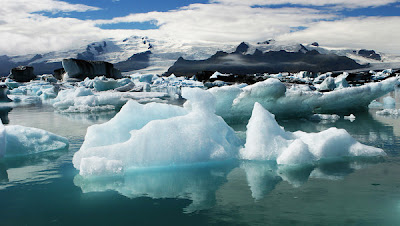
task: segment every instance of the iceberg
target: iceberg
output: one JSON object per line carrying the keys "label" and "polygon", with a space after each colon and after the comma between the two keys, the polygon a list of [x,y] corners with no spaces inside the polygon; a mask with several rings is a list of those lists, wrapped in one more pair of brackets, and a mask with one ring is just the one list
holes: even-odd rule
{"label": "iceberg", "polygon": [[344,157],[367,156],[382,156],[387,154],[381,149],[364,145],[355,140],[345,129],[338,129],[333,127],[318,133],[308,133],[300,131],[291,133],[286,131],[278,125],[273,114],[263,108],[260,103],[255,103],[252,115],[247,126],[247,136],[245,146],[240,151],[240,158],[246,160],[271,160],[283,165],[295,165],[312,164],[315,162],[326,159],[336,159]]}
{"label": "iceberg", "polygon": [[7,157],[25,155],[56,150],[64,149],[68,147],[69,143],[67,139],[63,137],[54,134],[41,129],[34,128],[21,126],[17,125],[12,125],[4,126],[0,121],[0,155]]}
{"label": "iceberg", "polygon": [[308,86],[303,86],[306,88],[300,88],[296,86],[289,88],[283,83],[277,79],[273,78],[247,86],[239,90],[236,88],[216,87],[210,90],[217,100],[217,113],[226,119],[244,118],[248,119],[251,115],[255,101],[259,103],[266,109],[278,117],[308,117],[315,113],[325,114],[354,111],[367,108],[371,101],[384,95],[394,90],[399,81],[397,77],[393,77],[377,83],[372,83],[357,87],[351,87],[336,89],[330,92],[323,93],[311,90]]}
{"label": "iceberg", "polygon": [[333,115],[327,114],[315,114],[313,115],[308,119],[312,121],[330,122],[335,122],[340,119],[340,116],[336,114],[331,114]]}
{"label": "iceberg", "polygon": [[183,108],[166,104],[154,103],[142,105],[134,101],[129,101],[113,119],[106,123],[89,127],[83,144],[79,151],[74,154],[73,161],[74,167],[80,170],[80,175],[84,176],[114,174],[133,168],[182,165],[203,162],[218,161],[235,158],[242,142],[237,138],[233,129],[227,125],[223,119],[215,114],[215,98],[205,90],[185,88],[181,93],[188,101]]}
{"label": "iceberg", "polygon": [[384,109],[380,111],[377,111],[376,113],[377,115],[384,116],[391,116],[395,118],[399,117],[400,115],[400,109]]}
{"label": "iceberg", "polygon": [[385,109],[391,109],[395,108],[396,102],[394,98],[389,96],[385,97],[383,99],[383,104]]}
{"label": "iceberg", "polygon": [[108,92],[94,93],[89,89],[83,87],[79,87],[75,89],[69,89],[63,90],[59,92],[57,97],[53,101],[53,106],[60,111],[65,112],[94,112],[114,110],[117,108],[119,108],[126,103],[128,99],[125,98],[117,93]]}

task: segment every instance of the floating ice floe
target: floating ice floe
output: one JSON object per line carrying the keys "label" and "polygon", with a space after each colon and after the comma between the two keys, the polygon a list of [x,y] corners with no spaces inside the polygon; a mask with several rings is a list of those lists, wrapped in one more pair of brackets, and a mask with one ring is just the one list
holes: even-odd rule
{"label": "floating ice floe", "polygon": [[389,96],[388,96],[384,98],[383,99],[383,104],[377,101],[373,101],[369,106],[369,108],[376,109],[384,109],[382,110],[376,111],[376,115],[383,116],[390,116],[396,118],[400,116],[400,109],[396,109],[396,103],[395,99]]}
{"label": "floating ice floe", "polygon": [[60,111],[65,112],[89,112],[94,111],[94,112],[114,110],[119,107],[126,103],[127,100],[117,93],[103,92],[94,94],[91,90],[83,87],[81,87],[74,89],[68,89],[60,91],[57,97],[53,101],[53,106]]}
{"label": "floating ice floe", "polygon": [[142,102],[158,101],[159,102],[168,97],[167,93],[153,92],[116,92],[112,91],[94,92],[87,88],[81,87],[73,88],[60,91],[57,97],[52,101],[53,105],[58,111],[68,113],[79,113],[92,112],[111,111],[120,109],[128,100],[133,99]]}
{"label": "floating ice floe", "polygon": [[358,142],[347,133],[345,129],[330,128],[324,131],[317,133],[309,133],[298,131],[293,133],[287,132],[281,127],[277,123],[273,114],[264,109],[259,103],[255,103],[252,116],[247,126],[247,135],[245,147],[240,150],[240,158],[248,160],[274,160],[279,164],[289,165],[308,164],[325,159],[333,159],[345,157],[364,156],[373,156],[386,155],[382,149],[364,145]]}
{"label": "floating ice floe", "polygon": [[84,78],[86,79],[78,84],[79,86],[89,88],[99,92],[103,91],[114,90],[122,92],[126,92],[131,90],[135,88],[135,84],[131,79],[127,78],[117,79],[117,80],[110,78],[106,78],[105,76],[101,76],[99,77],[95,77],[94,79]]}
{"label": "floating ice floe", "polygon": [[33,154],[43,152],[63,149],[68,147],[69,142],[66,138],[59,136],[41,129],[34,128],[21,126],[17,125],[12,125],[4,126],[0,120],[0,156],[15,156]]}
{"label": "floating ice floe", "polygon": [[18,95],[22,95],[35,96],[39,97],[43,100],[45,100],[52,99],[56,97],[59,90],[59,86],[57,84],[53,84],[48,82],[38,81],[32,81],[32,82],[22,85],[19,86],[10,90],[10,94],[18,96]]}
{"label": "floating ice floe", "polygon": [[255,102],[259,102],[264,107],[274,114],[280,117],[300,117],[309,116],[315,113],[332,113],[347,112],[367,108],[371,101],[393,91],[398,82],[398,78],[393,77],[377,83],[372,83],[357,87],[351,87],[339,89],[329,92],[323,93],[305,89],[302,90],[297,87],[288,89],[284,84],[277,79],[272,78],[250,85],[239,90],[235,86],[231,87],[223,87],[224,91],[220,92],[214,89],[209,91],[216,97],[218,105],[216,113],[227,119],[240,117],[241,118],[249,118]]}
{"label": "floating ice floe", "polygon": [[396,102],[394,98],[389,96],[385,97],[383,99],[383,104],[385,109],[394,109],[396,104]]}
{"label": "floating ice floe", "polygon": [[347,120],[351,121],[351,122],[355,121],[356,118],[354,114],[350,114],[349,116],[344,116],[344,119]]}
{"label": "floating ice floe", "polygon": [[400,109],[384,109],[380,111],[377,111],[376,113],[377,115],[386,116],[391,116],[396,117],[396,118],[400,116]]}
{"label": "floating ice floe", "polygon": [[106,123],[89,127],[82,147],[73,157],[74,167],[80,170],[80,174],[85,176],[121,173],[125,169],[141,167],[169,166],[230,159],[235,157],[241,145],[240,141],[236,136],[234,130],[226,124],[222,118],[214,114],[215,98],[209,93],[200,89],[183,89],[182,96],[188,100],[184,108],[167,104],[153,103],[142,105],[130,100],[113,119]]}
{"label": "floating ice floe", "polygon": [[373,73],[371,77],[372,80],[381,80],[386,78],[392,74],[393,72],[393,70],[391,69],[387,69],[380,72],[376,72],[372,71],[369,72]]}
{"label": "floating ice floe", "polygon": [[340,116],[336,114],[316,114],[312,115],[309,119],[309,120],[314,121],[331,122],[335,122],[340,119]]}
{"label": "floating ice floe", "polygon": [[373,100],[368,106],[368,108],[373,109],[383,109],[384,107],[385,106],[381,103],[375,100]]}

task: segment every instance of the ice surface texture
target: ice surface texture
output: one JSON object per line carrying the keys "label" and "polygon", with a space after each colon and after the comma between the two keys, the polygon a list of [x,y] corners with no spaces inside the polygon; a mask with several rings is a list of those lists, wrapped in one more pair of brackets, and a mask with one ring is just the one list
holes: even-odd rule
{"label": "ice surface texture", "polygon": [[15,156],[31,154],[62,149],[67,148],[69,143],[67,139],[44,130],[16,125],[11,125],[5,126],[0,122],[0,156]]}
{"label": "ice surface texture", "polygon": [[358,142],[348,134],[346,130],[342,129],[333,128],[317,133],[309,133],[298,131],[293,133],[287,132],[281,127],[276,122],[273,114],[264,109],[259,103],[255,103],[251,118],[247,126],[247,135],[245,147],[240,150],[240,158],[248,160],[274,160],[279,164],[292,165],[312,163],[324,159],[332,159],[348,156],[374,156],[385,155],[384,151],[378,148],[367,146]]}
{"label": "ice surface texture", "polygon": [[205,90],[188,88],[182,90],[182,96],[188,100],[184,108],[165,104],[153,103],[142,105],[130,100],[113,119],[106,123],[89,127],[82,148],[73,156],[73,165],[80,170],[80,175],[103,175],[108,173],[115,174],[129,168],[177,165],[222,160],[235,158],[241,144],[233,129],[227,125],[223,119],[214,113],[215,98]]}

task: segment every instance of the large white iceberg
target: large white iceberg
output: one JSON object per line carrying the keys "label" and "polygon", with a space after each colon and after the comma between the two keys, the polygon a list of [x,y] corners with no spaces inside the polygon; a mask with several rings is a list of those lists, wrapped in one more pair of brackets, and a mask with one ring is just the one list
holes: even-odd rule
{"label": "large white iceberg", "polygon": [[0,156],[14,156],[25,155],[67,148],[69,143],[67,139],[63,137],[54,134],[41,129],[34,128],[21,126],[17,125],[11,125],[5,126],[0,122]]}
{"label": "large white iceberg", "polygon": [[163,166],[179,165],[202,162],[215,161],[235,158],[241,144],[233,129],[227,125],[223,119],[214,113],[215,99],[210,93],[200,89],[183,89],[183,97],[189,100],[184,108],[171,105],[155,103],[142,105],[132,101],[128,102],[114,118],[107,123],[89,127],[82,148],[73,156],[73,165],[80,170],[80,175],[103,175],[108,173],[115,174],[129,168]]}
{"label": "large white iceberg", "polygon": [[240,150],[240,158],[248,160],[274,160],[279,164],[290,165],[294,165],[312,163],[324,159],[334,159],[343,157],[366,156],[373,156],[386,155],[382,149],[364,145],[358,142],[344,129],[330,128],[324,131],[317,133],[309,133],[298,131],[293,133],[284,131],[284,128],[278,125],[273,114],[264,109],[259,103],[255,103],[251,118],[247,126],[246,141],[244,148]]}

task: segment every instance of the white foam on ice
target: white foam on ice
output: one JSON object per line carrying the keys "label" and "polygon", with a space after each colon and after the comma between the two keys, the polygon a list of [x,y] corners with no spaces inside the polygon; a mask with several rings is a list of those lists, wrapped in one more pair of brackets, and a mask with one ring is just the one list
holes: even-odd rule
{"label": "white foam on ice", "polygon": [[246,133],[247,137],[245,146],[240,151],[240,158],[248,160],[276,160],[278,164],[293,165],[311,163],[323,159],[327,159],[338,158],[346,156],[370,156],[385,155],[384,151],[378,148],[367,146],[358,142],[348,134],[346,130],[342,129],[333,128],[317,133],[309,133],[298,131],[293,133],[287,132],[281,127],[276,122],[273,114],[264,109],[259,103],[255,103],[252,115],[248,124]]}
{"label": "white foam on ice", "polygon": [[[215,109],[213,108],[215,101],[211,94],[201,89],[183,89],[182,95],[189,100],[184,108],[165,104],[153,103],[142,105],[130,100],[113,119],[104,124],[89,127],[82,147],[73,157],[74,166],[80,170],[80,174],[85,176],[103,174],[105,167],[92,167],[100,170],[94,171],[85,171],[88,167],[81,165],[86,163],[82,159],[94,157],[105,158],[110,161],[120,161],[124,169],[135,167],[167,166],[228,159],[235,157],[240,146],[240,141],[236,136],[234,130],[228,126],[222,118],[214,114]],[[100,164],[104,165],[103,159]]]}

